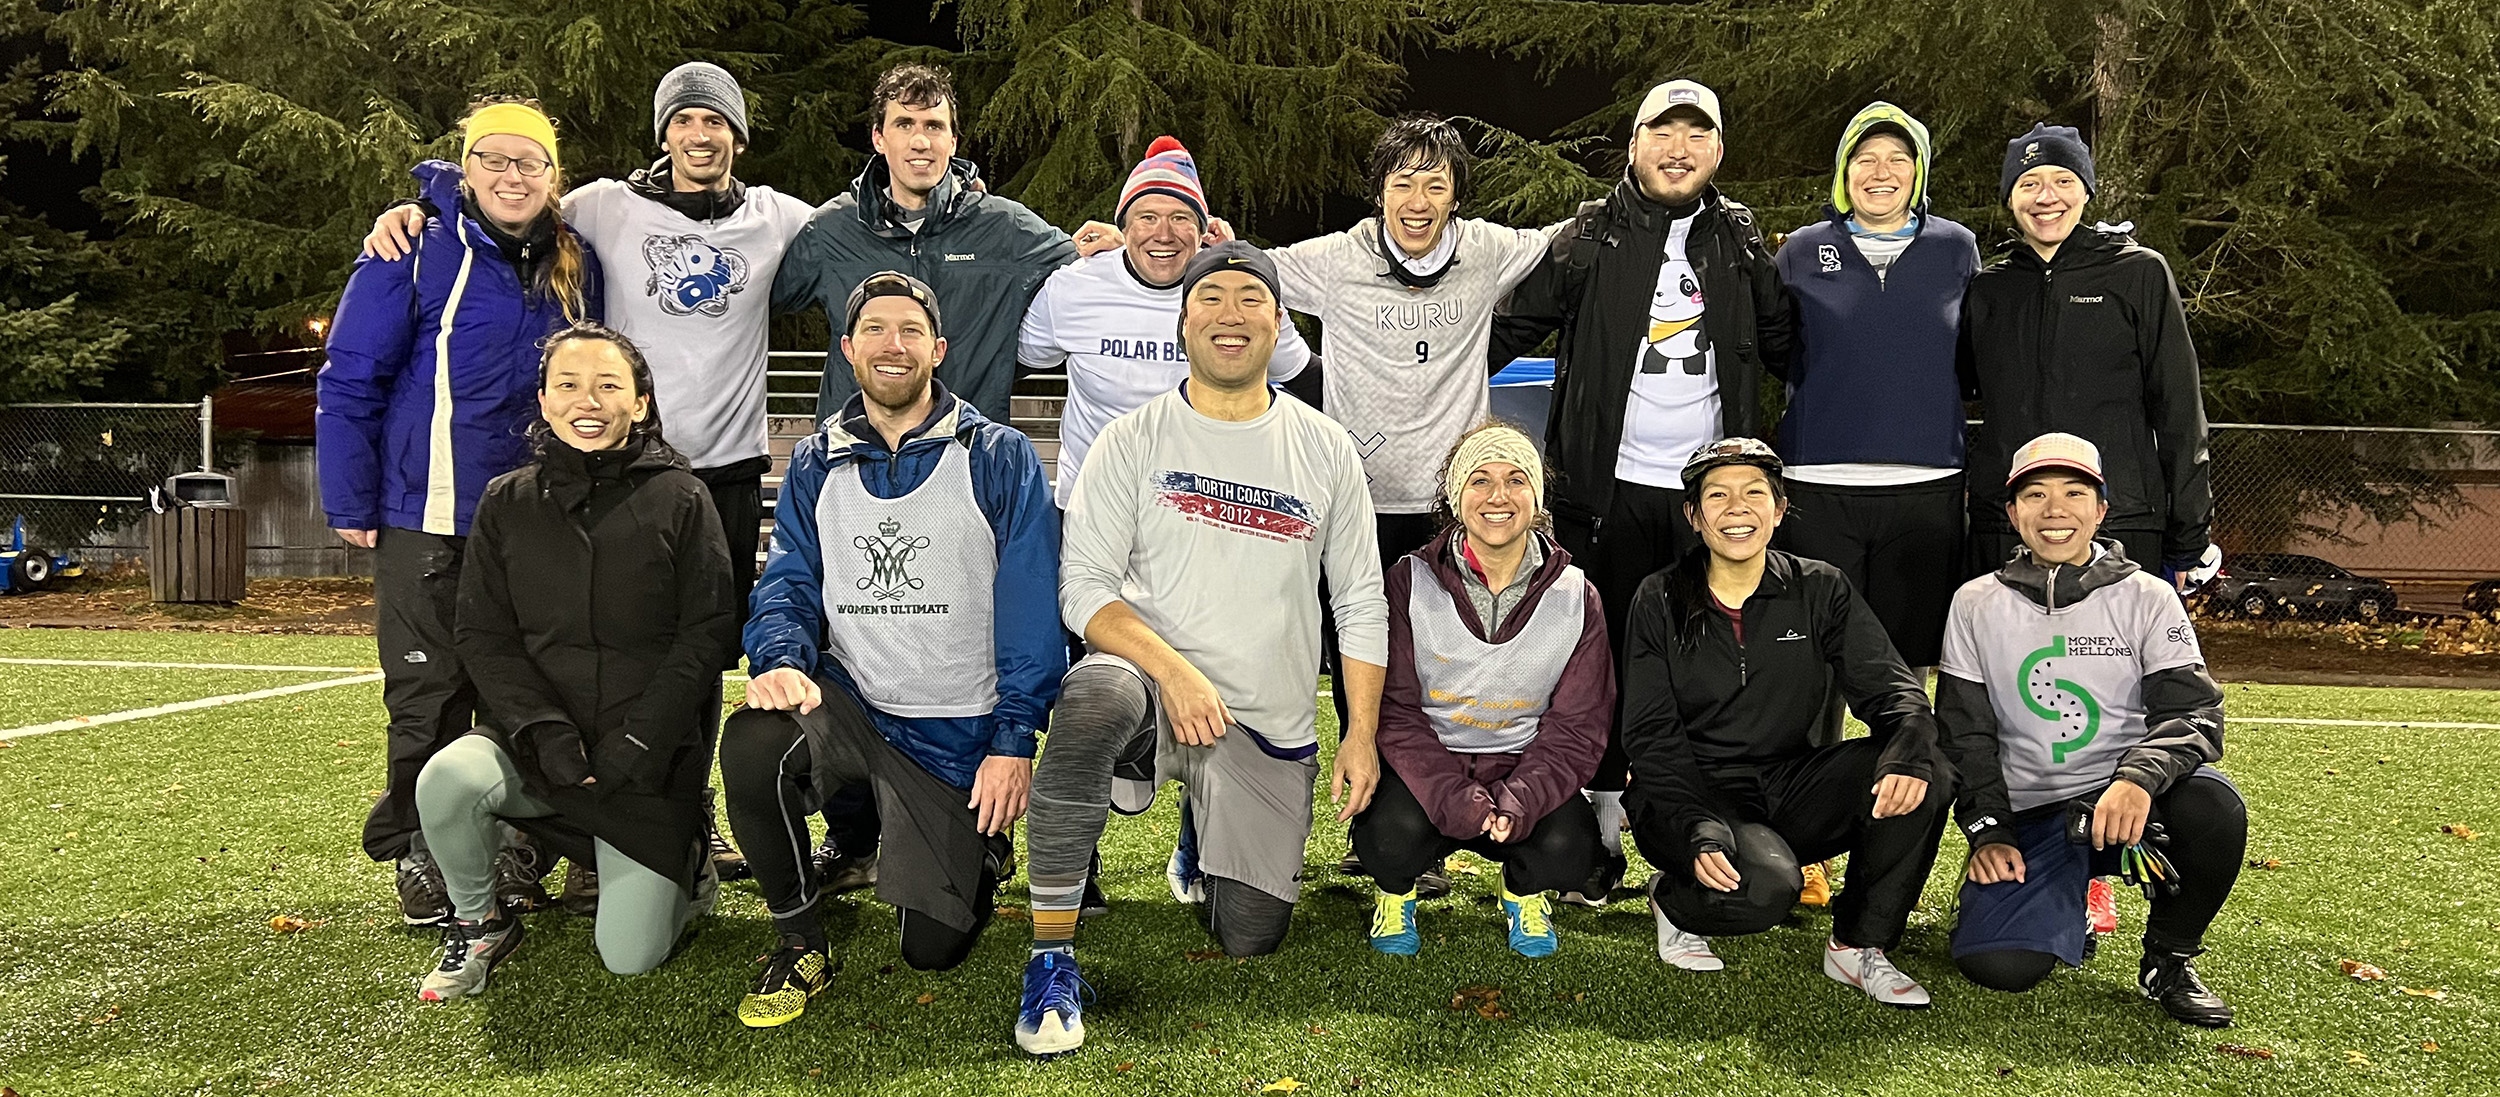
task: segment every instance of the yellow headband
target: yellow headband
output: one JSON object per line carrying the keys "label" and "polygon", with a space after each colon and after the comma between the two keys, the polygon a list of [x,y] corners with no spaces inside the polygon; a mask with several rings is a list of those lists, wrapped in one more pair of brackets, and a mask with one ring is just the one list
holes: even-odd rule
{"label": "yellow headband", "polygon": [[462,155],[464,163],[482,137],[499,134],[514,135],[535,141],[543,147],[552,166],[561,171],[553,122],[542,112],[517,103],[500,103],[485,107],[475,112],[464,124]]}

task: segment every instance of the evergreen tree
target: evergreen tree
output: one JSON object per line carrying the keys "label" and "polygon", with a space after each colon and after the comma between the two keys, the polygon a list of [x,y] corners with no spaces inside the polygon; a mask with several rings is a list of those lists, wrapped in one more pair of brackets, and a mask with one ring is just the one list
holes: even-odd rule
{"label": "evergreen tree", "polygon": [[[18,136],[50,136],[72,155],[98,157],[108,167],[93,199],[119,231],[104,250],[126,267],[185,294],[198,315],[175,375],[214,373],[220,332],[296,328],[328,313],[374,212],[415,189],[406,172],[418,159],[457,156],[457,121],[475,96],[534,95],[557,118],[566,176],[573,182],[629,172],[655,158],[649,117],[651,91],[666,69],[696,57],[756,75],[758,140],[777,117],[817,126],[846,106],[840,92],[821,92],[804,64],[785,79],[770,48],[806,53],[814,64],[856,62],[857,8],[815,0],[688,5],[664,0],[510,0],[493,4],[421,0],[92,0],[52,15],[47,31],[70,50],[74,67],[49,78],[50,109],[62,120],[19,127]],[[828,140],[781,143],[764,158],[827,191],[856,161]]]}
{"label": "evergreen tree", "polygon": [[2206,366],[2208,402],[2215,419],[2382,424],[2500,415],[2500,223],[2485,214],[2499,170],[2500,8],[2467,0],[2093,0],[2087,4],[2011,7],[1972,0],[1707,0],[1697,3],[1452,0],[1444,9],[1452,45],[1528,59],[1550,77],[1566,65],[1595,65],[1618,76],[1616,106],[1560,127],[1560,142],[1500,134],[1488,179],[1501,211],[1523,222],[1557,217],[1619,176],[1630,111],[1644,88],[1673,75],[1700,78],[1720,93],[1730,118],[1726,186],[1777,226],[1820,217],[1839,126],[1865,101],[1888,98],[1923,118],[1937,135],[1937,210],[1993,238],[2010,237],[2010,219],[1995,196],[2004,141],[2039,120],[2079,126],[2094,149],[2101,189],[2088,215],[2135,222],[2137,239],[2171,257]]}
{"label": "evergreen tree", "polygon": [[1359,193],[1363,157],[1381,129],[1404,76],[1394,56],[1432,31],[1409,3],[1393,0],[958,0],[959,23],[967,52],[958,64],[973,111],[973,133],[988,153],[1022,165],[1001,187],[1056,223],[1108,217],[1127,173],[1157,134],[1179,137],[1198,161],[1211,205],[1241,231],[1255,234],[1259,213],[1316,202],[1322,195]]}

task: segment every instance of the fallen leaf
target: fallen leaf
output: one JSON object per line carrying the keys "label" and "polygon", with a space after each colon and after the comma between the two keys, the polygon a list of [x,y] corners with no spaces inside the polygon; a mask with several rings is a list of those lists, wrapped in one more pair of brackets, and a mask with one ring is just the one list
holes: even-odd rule
{"label": "fallen leaf", "polygon": [[120,1004],[116,1003],[110,1007],[103,1016],[89,1019],[92,1025],[104,1025],[118,1020],[121,1014],[122,1008]]}
{"label": "fallen leaf", "polygon": [[2370,1065],[2370,1060],[2366,1054],[2358,1050],[2347,1050],[2345,1054],[2347,1065]]}
{"label": "fallen leaf", "polygon": [[1114,1068],[1116,1072],[1125,1073],[1132,1071],[1135,1066],[1135,1062],[1122,1062],[1117,1064]]}
{"label": "fallen leaf", "polygon": [[2388,976],[2384,970],[2374,965],[2349,959],[2339,961],[2339,968],[2341,972],[2358,980],[2369,981],[2384,980]]}
{"label": "fallen leaf", "polygon": [[2328,768],[2323,772],[2327,775],[2339,775],[2339,770],[2332,768]]}
{"label": "fallen leaf", "polygon": [[1184,952],[1185,959],[1193,962],[1219,958],[1224,955],[1223,951],[1219,948],[1190,949]]}
{"label": "fallen leaf", "polygon": [[2260,1060],[2272,1060],[2276,1058],[2276,1053],[2269,1049],[2226,1043],[2215,1046],[2217,1052],[2244,1058]]}
{"label": "fallen leaf", "polygon": [[1996,1075],[2001,1078],[2010,1077],[2014,1075],[2015,1069],[2011,1067],[2001,1067],[1996,1069]]}
{"label": "fallen leaf", "polygon": [[1191,1031],[1201,1031],[1208,1027],[1208,1023],[1203,1021],[1197,1021],[1190,1024]]}
{"label": "fallen leaf", "polygon": [[1474,861],[1453,858],[1444,863],[1446,869],[1450,874],[1476,876],[1481,875],[1481,868]]}
{"label": "fallen leaf", "polygon": [[1292,1094],[1300,1089],[1305,1088],[1307,1084],[1290,1077],[1286,1076],[1264,1086],[1259,1092],[1264,1093]]}
{"label": "fallen leaf", "polygon": [[1579,1002],[1584,1001],[1586,996],[1585,992],[1555,991],[1553,997],[1556,1001],[1567,1002]]}
{"label": "fallen leaf", "polygon": [[292,934],[327,924],[329,919],[309,920],[290,915],[281,914],[270,918],[269,925],[272,930],[281,934]]}
{"label": "fallen leaf", "polygon": [[2247,862],[2248,867],[2269,870],[2275,870],[2284,867],[2284,862],[2278,859],[2268,858],[2266,859],[2253,859]]}
{"label": "fallen leaf", "polygon": [[2444,998],[2445,994],[2444,988],[2417,988],[2400,986],[2398,989],[2401,994],[2406,996],[2426,998],[2436,1000]]}
{"label": "fallen leaf", "polygon": [[1029,918],[1029,914],[1024,908],[1012,905],[999,905],[993,910],[996,917],[1012,920],[1025,920]]}
{"label": "fallen leaf", "polygon": [[1224,1053],[1220,1047],[1210,1046],[1207,1050],[1210,1057],[1221,1057]]}
{"label": "fallen leaf", "polygon": [[186,786],[180,783],[175,783],[162,790],[164,792],[182,791]]}
{"label": "fallen leaf", "polygon": [[936,1001],[937,996],[932,992],[924,992],[915,999],[916,1004],[923,1005],[928,1005]]}
{"label": "fallen leaf", "polygon": [[1464,1011],[1471,1010],[1486,1019],[1508,1019],[1512,1015],[1498,1003],[1503,993],[1499,988],[1482,985],[1474,985],[1461,988],[1453,994],[1450,1006],[1452,1010]]}
{"label": "fallen leaf", "polygon": [[821,1078],[823,1074],[822,1068],[810,1068],[806,1075],[811,1078]]}
{"label": "fallen leaf", "polygon": [[1323,1027],[1314,1025],[1307,1027],[1307,1031],[1311,1034],[1316,1035],[1327,1035],[1329,1030]]}
{"label": "fallen leaf", "polygon": [[2462,840],[2473,840],[2479,837],[2478,832],[2464,824],[2444,824],[2440,829],[2442,833],[2450,834]]}
{"label": "fallen leaf", "polygon": [[2420,1046],[2420,1051],[2436,1053],[2439,1049],[2436,1042],[2432,1040],[2423,1040]]}

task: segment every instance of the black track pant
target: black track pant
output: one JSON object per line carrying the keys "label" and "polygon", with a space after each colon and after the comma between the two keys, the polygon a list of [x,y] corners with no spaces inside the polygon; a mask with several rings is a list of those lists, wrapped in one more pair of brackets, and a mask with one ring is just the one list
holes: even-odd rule
{"label": "black track pant", "polygon": [[1712,811],[1733,825],[1735,848],[1727,852],[1743,882],[1735,892],[1719,892],[1695,880],[1691,836],[1670,824],[1666,812],[1645,808],[1634,816],[1635,836],[1645,857],[1659,867],[1656,896],[1678,928],[1706,936],[1744,935],[1769,929],[1784,920],[1802,889],[1801,865],[1850,854],[1846,884],[1833,901],[1834,939],[1845,946],[1896,948],[1935,860],[1952,793],[1948,782],[1932,782],[1922,803],[1909,813],[1880,820],[1872,818],[1879,744],[1861,737],[1769,766],[1708,771],[1705,784],[1713,796]]}
{"label": "black track pant", "polygon": [[[979,835],[962,791],[936,779],[877,735],[857,706],[828,686],[825,704],[810,715],[742,709],[730,716],[719,750],[729,820],[779,931],[823,944],[819,897],[808,858],[808,815],[822,806],[821,778],[883,788],[888,794],[883,807],[896,815],[897,858],[880,866],[878,896],[900,911],[901,954],[908,965],[925,971],[957,967],[969,954],[994,912],[995,873],[1011,848],[1006,837]],[[831,772],[820,774],[808,740],[813,731]]]}
{"label": "black track pant", "polygon": [[1519,840],[1503,845],[1483,836],[1466,839],[1453,838],[1440,831],[1404,781],[1384,760],[1380,782],[1370,806],[1353,820],[1353,847],[1382,890],[1397,895],[1413,889],[1415,878],[1461,848],[1504,864],[1504,888],[1517,895],[1579,887],[1590,877],[1598,849],[1598,831],[1593,809],[1585,798],[1575,795],[1538,821]]}
{"label": "black track pant", "polygon": [[[1622,665],[1626,612],[1641,581],[1701,543],[1683,514],[1684,492],[1618,480],[1614,488],[1609,512],[1597,527],[1557,517],[1556,535],[1599,594],[1615,662]],[[1623,791],[1629,783],[1629,762],[1621,744],[1621,714],[1619,708],[1598,767],[1587,788],[1600,791]]]}
{"label": "black track pant", "polygon": [[388,718],[386,790],[370,811],[363,833],[363,848],[374,860],[389,861],[404,857],[423,843],[414,794],[418,776],[435,753],[473,728],[478,696],[453,647],[457,592],[466,539],[394,527],[382,529],[374,554],[378,649],[384,676],[384,701]]}

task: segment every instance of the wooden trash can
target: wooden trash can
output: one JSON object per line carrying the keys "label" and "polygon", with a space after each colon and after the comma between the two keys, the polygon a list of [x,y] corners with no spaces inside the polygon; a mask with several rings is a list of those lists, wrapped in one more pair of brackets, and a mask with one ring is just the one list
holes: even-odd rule
{"label": "wooden trash can", "polygon": [[187,473],[171,478],[160,498],[163,509],[149,513],[147,558],[152,598],[159,602],[192,603],[234,603],[245,598],[246,511],[234,502],[231,478],[212,473]]}

